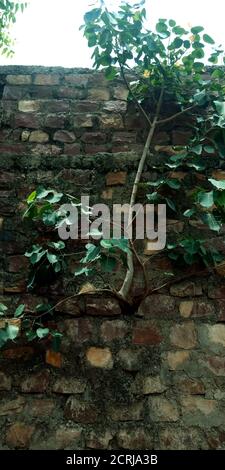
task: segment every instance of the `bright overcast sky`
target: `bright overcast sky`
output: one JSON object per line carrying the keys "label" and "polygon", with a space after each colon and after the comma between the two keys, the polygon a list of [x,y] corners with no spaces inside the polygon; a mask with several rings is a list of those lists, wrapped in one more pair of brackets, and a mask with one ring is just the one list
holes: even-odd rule
{"label": "bright overcast sky", "polygon": [[[89,5],[94,3],[94,0],[30,0],[30,4],[24,14],[18,16],[17,22],[13,27],[12,34],[16,38],[15,55],[11,60],[0,56],[0,64],[43,65],[48,66],[59,65],[67,67],[91,67],[90,52],[79,28],[83,21],[83,14],[89,9]],[[204,26],[207,33],[213,36],[216,42],[220,44],[225,48],[225,29],[224,25],[225,11],[225,0],[146,0],[147,13],[152,26],[158,18],[173,18],[183,26],[188,24]],[[119,4],[121,0],[108,0],[108,4],[115,6]]]}

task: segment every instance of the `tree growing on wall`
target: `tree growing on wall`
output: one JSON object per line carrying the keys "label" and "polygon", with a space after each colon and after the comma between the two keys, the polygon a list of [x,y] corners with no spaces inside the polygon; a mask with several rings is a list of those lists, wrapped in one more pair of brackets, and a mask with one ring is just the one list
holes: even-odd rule
{"label": "tree growing on wall", "polygon": [[[207,245],[207,241],[200,236],[193,235],[190,229],[191,225],[201,222],[208,225],[209,229],[219,234],[225,219],[225,181],[218,181],[210,175],[210,158],[216,154],[220,160],[225,158],[224,144],[225,140],[225,131],[224,72],[220,66],[223,60],[223,51],[205,31],[203,27],[198,25],[187,29],[180,26],[173,20],[159,19],[154,30],[149,30],[146,25],[146,12],[143,1],[133,5],[122,3],[117,12],[109,11],[103,0],[99,0],[94,8],[85,14],[83,30],[89,46],[93,49],[94,68],[103,70],[107,79],[112,80],[118,77],[122,79],[129,92],[128,100],[132,101],[144,118],[147,130],[145,143],[139,163],[130,198],[130,208],[135,204],[139,187],[145,188],[146,200],[156,204],[160,202],[166,203],[168,210],[175,214],[177,220],[184,221],[187,229],[185,233],[176,235],[176,240],[168,241],[165,251],[175,264],[180,262],[189,267],[200,261],[208,269],[213,269],[222,258],[221,254]],[[46,271],[54,278],[65,273],[70,253],[66,252],[66,243],[51,238],[51,234],[67,221],[67,214],[62,212],[59,207],[62,203],[69,202],[76,207],[80,207],[80,200],[48,188],[39,187],[28,196],[25,217],[41,225],[50,231],[43,245],[33,245],[26,255],[29,259],[32,267],[32,274],[28,288],[33,288]],[[85,248],[85,255],[80,260],[80,267],[75,271],[75,275],[102,277],[101,272],[109,273],[114,270],[118,262],[125,267],[124,281],[118,291],[114,288],[103,285],[102,293],[111,295],[128,305],[132,305],[134,300],[130,294],[135,273],[134,264],[135,258],[141,266],[146,283],[143,296],[149,295],[152,288],[148,286],[145,266],[137,252],[134,240],[122,238],[89,242]],[[184,117],[191,123],[192,135],[187,145],[170,148],[170,153],[162,150],[158,160],[153,139],[159,129]],[[55,345],[59,344],[60,334],[56,331],[50,332],[44,321],[54,311],[54,307],[45,304],[39,305],[31,318],[24,314],[24,306],[19,306],[14,314],[16,318],[22,319],[28,340],[41,339],[52,334]],[[0,334],[0,345],[16,337],[19,331],[8,327]],[[157,172],[157,178],[153,177],[143,185],[142,174],[147,161],[153,172]],[[180,180],[177,173],[182,171],[191,174],[193,184],[192,191],[188,191],[186,180]],[[207,177],[205,183],[199,183],[198,172],[204,172]],[[78,298],[88,293],[81,291],[72,296]],[[130,209],[127,223],[132,224],[132,213]],[[3,315],[6,307],[1,306]],[[90,293],[99,294],[96,289]],[[180,198],[181,190],[185,197]],[[208,63],[212,66],[209,71]]]}

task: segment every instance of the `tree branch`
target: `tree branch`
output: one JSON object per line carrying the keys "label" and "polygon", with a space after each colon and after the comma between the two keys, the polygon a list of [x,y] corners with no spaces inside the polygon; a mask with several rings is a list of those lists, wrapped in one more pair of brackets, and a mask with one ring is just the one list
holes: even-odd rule
{"label": "tree branch", "polygon": [[[143,171],[143,170],[148,153],[157,124],[157,122],[162,104],[164,92],[164,86],[162,86],[159,99],[157,104],[155,116],[151,125],[141,158],[139,164],[134,183],[130,200],[128,219],[128,226],[130,226],[132,222],[132,207],[134,206],[136,199],[138,187]],[[124,299],[128,299],[130,289],[132,284],[134,272],[133,253],[132,251],[129,251],[127,255],[127,266],[128,264],[126,275],[122,286],[119,293]]]}
{"label": "tree branch", "polygon": [[167,118],[157,121],[157,124],[163,124],[171,121],[175,119],[181,115],[191,110],[197,106],[197,104],[195,104],[191,106],[171,116]]}

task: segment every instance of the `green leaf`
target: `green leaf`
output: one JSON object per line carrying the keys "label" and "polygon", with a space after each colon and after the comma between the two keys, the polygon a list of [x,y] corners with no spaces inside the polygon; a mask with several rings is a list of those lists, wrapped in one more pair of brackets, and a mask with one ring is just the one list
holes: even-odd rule
{"label": "green leaf", "polygon": [[211,230],[219,232],[218,231],[220,230],[221,226],[221,225],[215,218],[213,214],[209,213],[206,213],[202,215],[202,218],[203,222],[207,224]]}
{"label": "green leaf", "polygon": [[194,34],[197,34],[203,31],[204,29],[204,27],[200,26],[196,26],[191,28],[191,32]]}
{"label": "green leaf", "polygon": [[58,241],[60,242],[50,242],[49,241],[48,246],[57,250],[61,250],[65,248],[65,243],[62,241]]}
{"label": "green leaf", "polygon": [[170,27],[174,27],[176,25],[176,21],[172,19],[169,20],[169,25]]}
{"label": "green leaf", "polygon": [[34,191],[28,196],[27,201],[27,203],[30,204],[36,199],[37,192],[35,191]]}
{"label": "green leaf", "polygon": [[207,145],[206,145],[203,147],[205,152],[209,154],[213,154],[215,151],[214,147]]}
{"label": "green leaf", "polygon": [[61,340],[63,335],[60,332],[56,331],[51,331],[50,334],[51,332],[52,340],[52,347],[54,352],[59,352],[61,344]]}
{"label": "green leaf", "polygon": [[115,269],[117,262],[116,264],[116,259],[112,257],[107,256],[103,254],[102,253],[101,260],[101,266],[104,271],[109,273]]}
{"label": "green leaf", "polygon": [[106,67],[105,73],[105,77],[109,80],[114,80],[118,74],[118,72],[116,68],[112,67],[108,67],[107,69]]}
{"label": "green leaf", "polygon": [[204,34],[203,37],[203,39],[206,43],[214,45],[212,44],[215,44],[215,42],[212,37],[207,34]]}
{"label": "green leaf", "polygon": [[32,330],[28,331],[27,330],[26,335],[27,339],[29,342],[34,340],[34,338],[35,340],[37,336],[36,331],[30,331]]}
{"label": "green leaf", "polygon": [[179,180],[175,179],[169,179],[165,181],[165,184],[169,186],[172,189],[179,189],[181,185]]}
{"label": "green leaf", "polygon": [[191,208],[193,209],[187,209],[183,214],[185,217],[190,218],[195,212],[195,208]]}
{"label": "green leaf", "polygon": [[22,304],[18,306],[14,314],[15,319],[16,318],[21,316],[22,315],[23,315],[25,307],[25,304]]}
{"label": "green leaf", "polygon": [[8,309],[8,307],[1,303],[0,304],[0,315],[4,315],[5,313]]}
{"label": "green leaf", "polygon": [[86,249],[87,251],[86,256],[80,261],[83,263],[87,263],[95,261],[99,258],[100,248],[101,247],[96,246],[93,244],[90,243],[86,245]]}
{"label": "green leaf", "polygon": [[207,208],[211,207],[214,203],[214,191],[209,191],[211,192],[202,192],[198,193],[197,198],[198,203],[203,207]]}
{"label": "green leaf", "polygon": [[167,205],[175,212],[177,212],[176,207],[172,200],[168,198],[165,198]]}
{"label": "green leaf", "polygon": [[157,192],[152,192],[154,193],[148,194],[146,195],[147,199],[152,203],[157,203],[159,199],[159,196]]}
{"label": "green leaf", "polygon": [[51,306],[52,305],[47,303],[45,304],[38,304],[35,308],[36,312],[38,313],[42,313],[46,312],[52,308]]}
{"label": "green leaf", "polygon": [[8,324],[7,329],[6,327],[6,332],[8,339],[13,340],[18,336],[19,331],[19,327],[15,325]]}
{"label": "green leaf", "polygon": [[205,89],[201,91],[194,94],[193,98],[194,102],[200,105],[203,105],[205,102],[207,97],[206,95],[206,91]]}
{"label": "green leaf", "polygon": [[38,328],[36,331],[37,337],[41,339],[42,339],[48,335],[49,333],[49,328]]}
{"label": "green leaf", "polygon": [[85,23],[91,23],[99,18],[101,14],[101,8],[95,8],[89,11],[90,12],[85,13],[84,18]]}
{"label": "green leaf", "polygon": [[58,258],[59,259],[57,255],[47,252],[47,258],[50,264],[54,264],[58,262]]}
{"label": "green leaf", "polygon": [[87,276],[93,271],[87,267],[81,267],[83,268],[79,268],[75,270],[74,275],[75,276],[77,276],[85,274]]}
{"label": "green leaf", "polygon": [[209,182],[215,187],[219,190],[224,190],[225,188],[225,180],[222,180],[218,181],[214,179],[208,179]]}
{"label": "green leaf", "polygon": [[225,117],[225,101],[214,101],[214,104],[217,112],[220,116]]}

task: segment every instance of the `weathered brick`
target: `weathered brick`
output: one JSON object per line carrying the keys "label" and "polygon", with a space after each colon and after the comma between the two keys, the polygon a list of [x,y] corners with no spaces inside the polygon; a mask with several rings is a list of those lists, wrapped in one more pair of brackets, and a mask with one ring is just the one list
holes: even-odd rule
{"label": "weathered brick", "polygon": [[202,325],[199,327],[199,331],[200,343],[204,348],[205,344],[209,349],[214,350],[217,352],[217,350],[222,351],[225,347],[225,325],[221,324],[217,324],[215,325]]}
{"label": "weathered brick", "polygon": [[53,446],[51,446],[51,449],[68,449],[68,448],[72,450],[78,446],[82,435],[82,431],[79,427],[78,429],[73,428],[75,427],[71,428],[61,425],[56,431],[55,438],[53,441]]}
{"label": "weathered brick", "polygon": [[108,112],[121,113],[125,113],[127,108],[127,103],[124,101],[120,101],[116,100],[114,101],[106,101],[103,106],[102,110]]}
{"label": "weathered brick", "polygon": [[173,318],[176,314],[176,309],[175,300],[171,297],[166,295],[158,294],[154,294],[147,297],[142,301],[138,310],[138,314],[145,317],[145,318],[158,317],[164,317],[168,318],[172,317]]}
{"label": "weathered brick", "polygon": [[175,401],[174,400],[170,400],[160,397],[152,397],[150,398],[149,399],[149,411],[151,419],[155,422],[175,422],[179,420],[179,414],[177,406]]}
{"label": "weathered brick", "polygon": [[170,291],[171,295],[179,297],[195,296],[199,296],[202,295],[202,289],[201,285],[190,281],[187,281],[174,285],[171,286]]}
{"label": "weathered brick", "polygon": [[115,434],[115,431],[107,430],[100,432],[93,430],[87,435],[86,440],[86,444],[87,448],[96,449],[102,449],[106,450],[108,447]]}
{"label": "weathered brick", "polygon": [[144,449],[148,450],[152,448],[154,444],[153,436],[150,432],[143,428],[137,428],[137,426],[135,430],[129,428],[120,430],[117,434],[117,440],[119,448],[126,449],[136,450],[136,449],[140,450]]}
{"label": "weathered brick", "polygon": [[194,323],[190,322],[189,323],[185,323],[180,325],[176,325],[171,328],[170,337],[171,344],[177,348],[190,349],[194,348],[197,344],[197,335]]}
{"label": "weathered brick", "polygon": [[46,390],[48,386],[50,378],[50,372],[47,370],[43,370],[39,372],[29,376],[22,381],[21,386],[21,391],[24,393],[44,393]]}
{"label": "weathered brick", "polygon": [[109,348],[90,347],[86,352],[86,357],[87,361],[91,366],[104,369],[112,369],[113,367],[113,361],[112,354]]}
{"label": "weathered brick", "polygon": [[98,153],[106,153],[111,152],[110,144],[94,145],[90,144],[86,144],[85,147],[85,154],[94,155]]}
{"label": "weathered brick", "polygon": [[216,376],[220,376],[224,377],[225,373],[225,357],[217,356],[212,356],[205,358],[202,362],[202,364],[211,372]]}
{"label": "weathered brick", "polygon": [[99,412],[96,406],[91,403],[83,401],[78,400],[72,397],[71,397],[67,400],[64,412],[66,418],[78,423],[89,424],[94,423],[97,421]]}
{"label": "weathered brick", "polygon": [[113,90],[113,98],[120,100],[125,100],[126,102],[129,93],[128,89],[124,86],[116,86]]}
{"label": "weathered brick", "polygon": [[67,83],[74,86],[83,88],[87,87],[89,79],[89,75],[85,74],[66,74],[64,78]]}
{"label": "weathered brick", "polygon": [[114,320],[110,321],[106,321],[102,323],[101,328],[101,335],[102,339],[106,342],[110,342],[118,339],[122,339],[128,334],[129,328],[126,322],[121,320]]}
{"label": "weathered brick", "polygon": [[160,377],[161,376],[146,376],[148,377],[143,377],[142,388],[142,393],[145,395],[163,393],[167,388],[167,387],[162,381]]}
{"label": "weathered brick", "polygon": [[191,316],[193,310],[194,304],[194,302],[192,301],[182,301],[179,306],[180,315],[184,318],[187,318]]}
{"label": "weathered brick", "polygon": [[13,348],[4,349],[6,350],[2,351],[2,355],[5,359],[15,361],[27,361],[31,359],[34,355],[34,348],[33,348],[30,346],[17,346]]}
{"label": "weathered brick", "polygon": [[36,112],[39,110],[40,106],[40,105],[39,101],[35,100],[21,100],[20,102],[19,100],[18,107],[19,111],[27,113]]}
{"label": "weathered brick", "polygon": [[10,399],[5,401],[1,402],[0,407],[0,416],[5,416],[10,415],[19,414],[23,411],[25,403],[25,399],[22,397],[18,397],[18,398],[11,400]]}
{"label": "weathered brick", "polygon": [[66,297],[64,302],[63,300],[57,305],[55,310],[62,313],[71,315],[75,317],[77,316],[81,316],[81,310],[79,305],[77,301],[78,300],[73,298],[66,300]]}
{"label": "weathered brick", "polygon": [[86,94],[86,90],[82,88],[82,89],[74,87],[64,86],[59,86],[55,91],[55,97],[61,99],[61,98],[78,100],[86,98],[87,92]]}
{"label": "weathered brick", "polygon": [[109,407],[109,415],[113,422],[114,421],[138,421],[143,419],[143,402],[135,402],[135,403],[128,405],[119,406],[118,404]]}
{"label": "weathered brick", "polygon": [[58,85],[59,83],[60,76],[57,74],[36,74],[34,80],[34,84],[37,85]]}
{"label": "weathered brick", "polygon": [[124,127],[122,118],[120,114],[102,114],[99,118],[100,128],[107,129],[119,129]]}
{"label": "weathered brick", "polygon": [[204,442],[201,434],[198,429],[188,427],[188,430],[179,428],[178,429],[176,425],[175,429],[170,427],[165,429],[160,430],[159,434],[160,444],[160,450],[190,450],[198,450],[204,447]]}
{"label": "weathered brick", "polygon": [[181,398],[182,414],[184,415],[191,414],[197,412],[199,412],[206,416],[208,416],[215,411],[217,404],[218,403],[214,400],[210,400],[200,397],[190,396],[192,397],[187,397]]}
{"label": "weathered brick", "polygon": [[73,143],[76,139],[76,137],[74,133],[66,130],[59,130],[54,133],[53,140],[66,143]]}
{"label": "weathered brick", "polygon": [[109,186],[123,185],[126,183],[127,173],[125,172],[111,172],[106,175],[106,185]]}
{"label": "weathered brick", "polygon": [[204,395],[205,393],[205,387],[203,383],[200,380],[194,379],[189,378],[185,376],[181,376],[174,379],[174,384],[178,392],[182,392],[183,394],[192,395]]}
{"label": "weathered brick", "polygon": [[16,127],[22,127],[34,129],[38,129],[40,126],[41,125],[40,118],[37,114],[31,113],[23,113],[22,112],[15,114],[15,115],[13,119],[13,125]]}
{"label": "weathered brick", "polygon": [[49,141],[49,136],[46,132],[39,130],[35,131],[30,132],[29,141],[33,143],[45,143]]}
{"label": "weathered brick", "polygon": [[98,101],[88,100],[85,100],[81,101],[74,101],[70,103],[71,108],[72,112],[77,113],[93,113],[98,111],[100,107],[100,102]]}
{"label": "weathered brick", "polygon": [[218,321],[221,322],[225,322],[225,301],[223,300],[217,300],[216,303],[216,312],[218,316]]}
{"label": "weathered brick", "polygon": [[102,142],[100,143],[105,143],[107,139],[107,137],[106,133],[100,132],[85,132],[81,137],[82,142],[87,143],[97,143]]}
{"label": "weathered brick", "polygon": [[141,369],[141,362],[140,351],[128,348],[126,349],[121,349],[118,353],[117,358],[119,362],[122,369],[129,371],[137,371]]}
{"label": "weathered brick", "polygon": [[91,114],[88,114],[84,115],[78,115],[74,117],[74,127],[77,128],[92,128],[94,124],[93,120],[93,116]]}
{"label": "weathered brick", "polygon": [[25,271],[28,269],[29,263],[27,259],[24,256],[20,255],[14,255],[16,256],[12,256],[8,257],[8,271],[11,273],[17,273],[21,271]]}
{"label": "weathered brick", "polygon": [[29,88],[25,86],[19,86],[7,85],[4,87],[3,96],[3,100],[18,100],[29,99],[30,97],[30,95]]}
{"label": "weathered brick", "polygon": [[29,448],[32,436],[34,434],[35,428],[34,426],[30,425],[20,422],[16,422],[9,427],[6,432],[5,442],[8,447],[22,449]]}
{"label": "weathered brick", "polygon": [[158,345],[162,342],[163,338],[158,328],[157,328],[155,324],[148,321],[139,321],[136,325],[133,330],[133,336],[132,340],[133,344],[142,345]]}
{"label": "weathered brick", "polygon": [[108,88],[90,88],[88,91],[88,99],[92,100],[103,101],[108,101],[110,98],[110,92]]}
{"label": "weathered brick", "polygon": [[186,362],[190,357],[190,352],[188,351],[170,351],[169,353],[168,351],[167,358],[168,366],[170,370],[183,370],[184,366]]}
{"label": "weathered brick", "polygon": [[7,75],[6,78],[6,82],[10,85],[27,85],[31,84],[31,75],[24,75],[20,74],[18,75]]}
{"label": "weathered brick", "polygon": [[33,399],[26,404],[25,411],[26,414],[29,415],[36,417],[49,417],[52,413],[55,408],[55,404],[54,400],[45,398],[41,397],[43,398],[37,399]]}
{"label": "weathered brick", "polygon": [[65,115],[55,114],[50,114],[46,116],[44,120],[44,126],[50,128],[63,128],[65,124]]}
{"label": "weathered brick", "polygon": [[89,297],[86,302],[86,313],[87,315],[98,316],[107,316],[111,317],[120,315],[121,313],[121,309],[119,304],[117,300],[112,298],[108,299],[99,298],[92,296],[91,298]]}
{"label": "weathered brick", "polygon": [[76,143],[72,144],[65,144],[64,147],[64,154],[70,156],[75,156],[80,154],[81,152],[81,148],[79,143]]}
{"label": "weathered brick", "polygon": [[53,392],[59,394],[80,394],[84,392],[86,388],[86,381],[82,379],[79,379],[71,377],[67,378],[68,377],[61,377],[56,380],[56,381],[53,387]]}
{"label": "weathered brick", "polygon": [[0,391],[10,391],[11,389],[11,378],[4,373],[5,372],[0,371]]}
{"label": "weathered brick", "polygon": [[208,291],[208,297],[212,299],[225,299],[225,287],[224,285],[220,285],[216,286],[211,284],[209,284]]}

